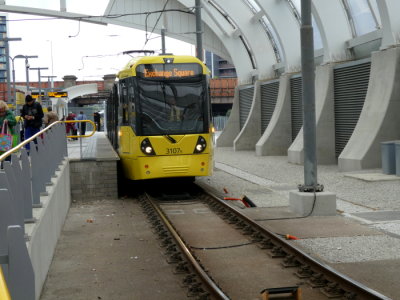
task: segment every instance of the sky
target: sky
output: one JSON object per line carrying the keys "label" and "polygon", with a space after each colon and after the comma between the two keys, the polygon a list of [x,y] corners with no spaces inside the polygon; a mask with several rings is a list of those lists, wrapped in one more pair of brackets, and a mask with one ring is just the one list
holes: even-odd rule
{"label": "sky", "polygon": [[[161,39],[159,35],[153,33],[145,46],[146,36],[144,31],[120,26],[110,25],[105,26],[82,22],[65,20],[56,20],[45,17],[21,14],[8,14],[8,37],[13,38],[19,37],[23,40],[9,42],[11,58],[17,55],[36,55],[40,57],[29,59],[29,65],[33,67],[48,68],[48,70],[41,70],[41,76],[57,76],[53,81],[61,81],[65,75],[75,75],[81,81],[101,80],[104,75],[117,73],[131,58],[127,55],[122,55],[122,51],[142,49],[159,51],[161,47]],[[95,15],[102,15],[108,3],[108,0],[66,0],[67,11]],[[6,0],[6,5],[17,5],[59,10],[59,0]],[[194,46],[174,39],[166,38],[166,52],[177,54],[194,55]],[[25,59],[14,59],[16,82],[26,82]],[[38,81],[38,71],[32,69],[29,74],[29,81]],[[40,80],[47,81],[46,77]]]}

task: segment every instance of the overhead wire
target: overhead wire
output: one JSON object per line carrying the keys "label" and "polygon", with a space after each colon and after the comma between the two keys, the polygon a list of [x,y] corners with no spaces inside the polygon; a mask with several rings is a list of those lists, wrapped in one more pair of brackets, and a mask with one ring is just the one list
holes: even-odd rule
{"label": "overhead wire", "polygon": [[[166,1],[161,12],[156,21],[155,25],[154,25],[152,30],[149,36],[151,36],[151,35],[154,31],[163,13],[164,11],[165,13],[165,9],[169,1],[170,0],[166,0]],[[150,14],[147,14],[145,20],[145,31],[146,39],[144,44],[142,48],[143,49],[146,45],[150,38],[148,36],[147,31],[148,33],[147,26],[147,21]]]}
{"label": "overhead wire", "polygon": [[79,20],[78,23],[78,30],[77,34],[76,34],[72,36],[70,35],[68,36],[69,38],[76,37],[78,36],[80,32],[80,28],[81,20]]}
{"label": "overhead wire", "polygon": [[84,59],[85,58],[100,58],[112,56],[118,56],[124,54],[122,53],[119,53],[115,54],[109,54],[99,55],[83,56],[81,58],[82,66],[83,67],[77,70],[83,70],[85,68]]}
{"label": "overhead wire", "polygon": [[72,16],[65,17],[59,18],[61,17],[54,17],[32,18],[12,19],[8,19],[5,21],[9,22],[32,21],[39,21],[58,20],[62,19],[71,20],[78,20],[83,21],[95,18],[119,18],[127,16],[147,15],[149,14],[169,12],[180,12],[189,14],[193,14],[193,8],[191,8],[187,10],[179,9],[169,9],[149,11],[144,12],[130,13],[119,14],[97,15],[89,15],[72,17]]}

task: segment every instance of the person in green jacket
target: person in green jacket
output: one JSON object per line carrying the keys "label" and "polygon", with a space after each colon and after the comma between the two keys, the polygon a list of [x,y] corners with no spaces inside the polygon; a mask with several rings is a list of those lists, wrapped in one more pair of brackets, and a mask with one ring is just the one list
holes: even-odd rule
{"label": "person in green jacket", "polygon": [[[18,142],[18,137],[15,135],[14,128],[17,123],[16,119],[13,113],[8,107],[6,103],[2,100],[0,100],[0,132],[2,132],[3,128],[3,124],[9,128],[9,132],[13,135],[13,142],[12,147],[16,146]],[[4,153],[0,151],[0,155]]]}

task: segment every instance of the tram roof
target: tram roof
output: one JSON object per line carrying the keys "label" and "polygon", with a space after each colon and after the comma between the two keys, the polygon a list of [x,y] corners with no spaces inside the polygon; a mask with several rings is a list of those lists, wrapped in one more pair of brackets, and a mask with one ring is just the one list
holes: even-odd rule
{"label": "tram roof", "polygon": [[201,65],[203,70],[203,74],[209,74],[210,72],[206,65],[197,58],[192,56],[182,55],[161,55],[157,56],[140,56],[132,58],[117,75],[118,78],[121,79],[133,76],[136,76],[136,66],[143,64],[164,64],[166,63],[164,59],[169,58],[173,58],[173,63],[197,63]]}

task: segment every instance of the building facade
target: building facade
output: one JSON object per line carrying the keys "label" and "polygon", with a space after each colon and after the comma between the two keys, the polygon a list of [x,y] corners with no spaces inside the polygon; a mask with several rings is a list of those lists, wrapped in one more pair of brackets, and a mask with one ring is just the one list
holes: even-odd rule
{"label": "building facade", "polygon": [[7,16],[4,14],[0,14],[0,82],[6,82],[7,75],[6,70],[5,42],[4,40],[7,36],[7,26],[6,22]]}

